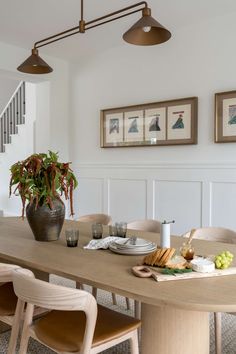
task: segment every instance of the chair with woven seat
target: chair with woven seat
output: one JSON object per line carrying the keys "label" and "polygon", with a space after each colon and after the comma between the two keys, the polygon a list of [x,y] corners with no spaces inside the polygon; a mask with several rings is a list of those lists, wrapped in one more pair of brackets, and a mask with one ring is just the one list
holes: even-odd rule
{"label": "chair with woven seat", "polygon": [[[141,322],[133,318],[111,310],[97,304],[95,298],[89,293],[83,290],[68,288],[39,280],[25,274],[23,269],[14,270],[13,277],[14,290],[18,298],[17,307],[23,308],[26,303],[26,311],[22,334],[19,354],[26,354],[30,336],[58,353],[69,354],[69,353],[80,354],[93,354],[98,353],[122,342],[126,340],[130,340],[131,350],[131,354],[139,354],[137,335],[137,330],[140,326]],[[36,323],[32,324],[32,317],[34,306],[38,306],[53,310],[41,317]]]}
{"label": "chair with woven seat", "polygon": [[[194,233],[193,238],[197,239],[201,239],[211,241],[229,243],[236,243],[236,232],[232,230],[220,227],[203,227],[205,228],[200,228],[196,229]],[[221,327],[221,313],[214,313],[215,335],[215,340],[216,354],[221,354],[222,341],[221,336],[222,338]],[[189,237],[191,230],[183,235],[183,237]],[[231,314],[236,315],[236,312]]]}

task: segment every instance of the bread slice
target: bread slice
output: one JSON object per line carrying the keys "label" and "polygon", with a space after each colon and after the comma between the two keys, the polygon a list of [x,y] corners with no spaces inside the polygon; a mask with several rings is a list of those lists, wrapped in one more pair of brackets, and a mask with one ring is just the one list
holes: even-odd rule
{"label": "bread slice", "polygon": [[163,256],[165,255],[165,254],[168,249],[166,248],[162,248],[160,254],[158,258],[156,258],[154,265],[161,267],[162,261],[161,261]]}
{"label": "bread slice", "polygon": [[155,251],[146,256],[145,257],[143,260],[143,264],[150,265],[148,266],[153,266],[164,267],[166,263],[167,262],[169,261],[175,252],[175,249],[173,248],[160,248],[162,249],[158,249]]}
{"label": "bread slice", "polygon": [[160,262],[160,266],[162,267],[166,265],[166,264],[173,256],[175,252],[175,249],[173,248],[168,248],[165,253],[162,257]]}
{"label": "bread slice", "polygon": [[158,255],[160,251],[160,249],[157,249],[157,250],[151,253],[146,256],[145,257],[143,261],[143,265],[144,264],[148,265],[153,266],[153,265],[155,262],[155,260]]}

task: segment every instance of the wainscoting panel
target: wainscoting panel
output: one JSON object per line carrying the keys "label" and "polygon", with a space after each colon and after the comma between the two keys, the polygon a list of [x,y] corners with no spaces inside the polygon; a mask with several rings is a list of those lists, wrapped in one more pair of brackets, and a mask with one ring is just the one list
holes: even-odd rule
{"label": "wainscoting panel", "polygon": [[121,179],[109,179],[108,184],[108,213],[111,215],[115,215],[117,221],[127,221],[137,219],[143,219],[147,218],[147,209],[146,205],[147,197],[147,180]]}
{"label": "wainscoting panel", "polygon": [[112,164],[87,163],[78,167],[79,177],[79,187],[75,201],[75,208],[79,215],[100,212],[108,213],[112,216],[113,222],[120,221],[130,221],[138,219],[153,218],[161,221],[174,219],[175,223],[171,228],[172,233],[181,234],[194,227],[219,226],[230,228],[236,230],[235,206],[236,202],[236,164],[226,164],[220,163],[216,164],[208,163],[201,164],[185,163],[175,163],[149,164],[144,162],[139,164],[126,163]]}
{"label": "wainscoting panel", "polygon": [[[154,202],[154,218],[161,221],[166,220],[175,220],[175,223],[171,227],[173,233],[180,234],[178,233],[186,232],[192,228],[202,224],[202,182],[180,181],[155,181]],[[186,229],[184,231],[182,225],[184,225]]]}
{"label": "wainscoting panel", "polygon": [[236,183],[216,182],[211,183],[211,223],[216,226],[221,226],[229,228],[235,229],[236,215]]}
{"label": "wainscoting panel", "polygon": [[75,201],[75,217],[93,213],[99,213],[103,210],[104,206],[104,178],[80,178],[78,187],[75,191],[74,199]]}

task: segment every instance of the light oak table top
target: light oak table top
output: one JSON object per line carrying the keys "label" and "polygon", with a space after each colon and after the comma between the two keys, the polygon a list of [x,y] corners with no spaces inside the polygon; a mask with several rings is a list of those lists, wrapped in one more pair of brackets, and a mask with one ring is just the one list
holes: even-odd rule
{"label": "light oak table top", "polygon": [[[137,278],[131,272],[131,268],[142,261],[143,256],[128,256],[115,254],[108,250],[86,250],[82,247],[87,244],[91,238],[91,224],[72,221],[65,221],[60,240],[52,242],[41,242],[35,241],[27,221],[23,221],[19,218],[0,218],[0,259],[26,267],[32,268],[45,274],[55,274],[138,300],[142,302],[141,318],[142,322],[142,332],[141,339],[142,354],[174,354],[178,353],[185,354],[209,354],[209,323],[208,312],[236,312],[236,275],[199,279],[193,279],[162,282],[158,283],[151,278]],[[227,244],[198,240],[194,240],[193,245],[197,255],[217,254],[224,250],[229,250],[236,255],[236,245]],[[79,247],[73,248],[66,247],[65,236],[65,228],[75,227],[80,229]],[[129,236],[136,235],[150,240],[159,243],[159,234],[129,231]],[[171,246],[179,249],[183,241],[181,237],[171,237]]]}
{"label": "light oak table top", "polygon": [[[158,283],[151,278],[144,279],[135,277],[131,272],[131,267],[141,262],[143,256],[128,256],[115,254],[108,250],[86,250],[82,247],[87,244],[91,238],[90,225],[73,221],[66,221],[64,225],[60,240],[51,242],[41,242],[35,241],[27,221],[20,218],[0,218],[0,258],[26,267],[30,267],[45,272],[59,275],[106,290],[138,300],[145,303],[158,306],[167,305],[178,308],[201,311],[230,312],[236,311],[236,275],[231,275],[211,278],[165,282]],[[193,245],[197,254],[205,255],[218,253],[224,250],[229,250],[236,255],[236,245],[194,240]],[[79,248],[67,248],[63,231],[71,226],[80,228]],[[132,231],[131,234],[136,234],[155,242],[159,243],[159,234]],[[179,237],[172,237],[171,242],[172,247],[179,249],[183,240]]]}

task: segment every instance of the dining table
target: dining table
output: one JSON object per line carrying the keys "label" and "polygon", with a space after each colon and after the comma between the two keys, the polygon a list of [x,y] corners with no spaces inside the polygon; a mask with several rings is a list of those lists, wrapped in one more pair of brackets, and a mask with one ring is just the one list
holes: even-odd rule
{"label": "dining table", "polygon": [[[236,312],[236,275],[231,275],[205,278],[158,282],[151,278],[138,278],[132,272],[132,267],[141,264],[144,256],[140,255],[130,255],[116,254],[109,250],[92,250],[83,248],[91,239],[91,224],[70,220],[65,220],[59,240],[48,242],[40,242],[35,240],[27,221],[17,217],[5,217],[0,219],[0,262],[9,262],[33,270],[38,278],[48,280],[50,274],[55,274],[66,278],[136,300],[141,302],[141,350],[142,354],[209,354],[209,312]],[[195,252],[200,255],[215,255],[227,249],[236,256],[236,245],[202,240],[193,240]],[[79,230],[79,240],[78,247],[66,247],[65,230],[70,228],[75,228]],[[161,235],[154,233],[128,230],[128,235],[140,237],[159,244]],[[184,240],[178,236],[171,236],[171,246],[178,251]],[[103,238],[108,234],[108,228],[104,227]]]}

